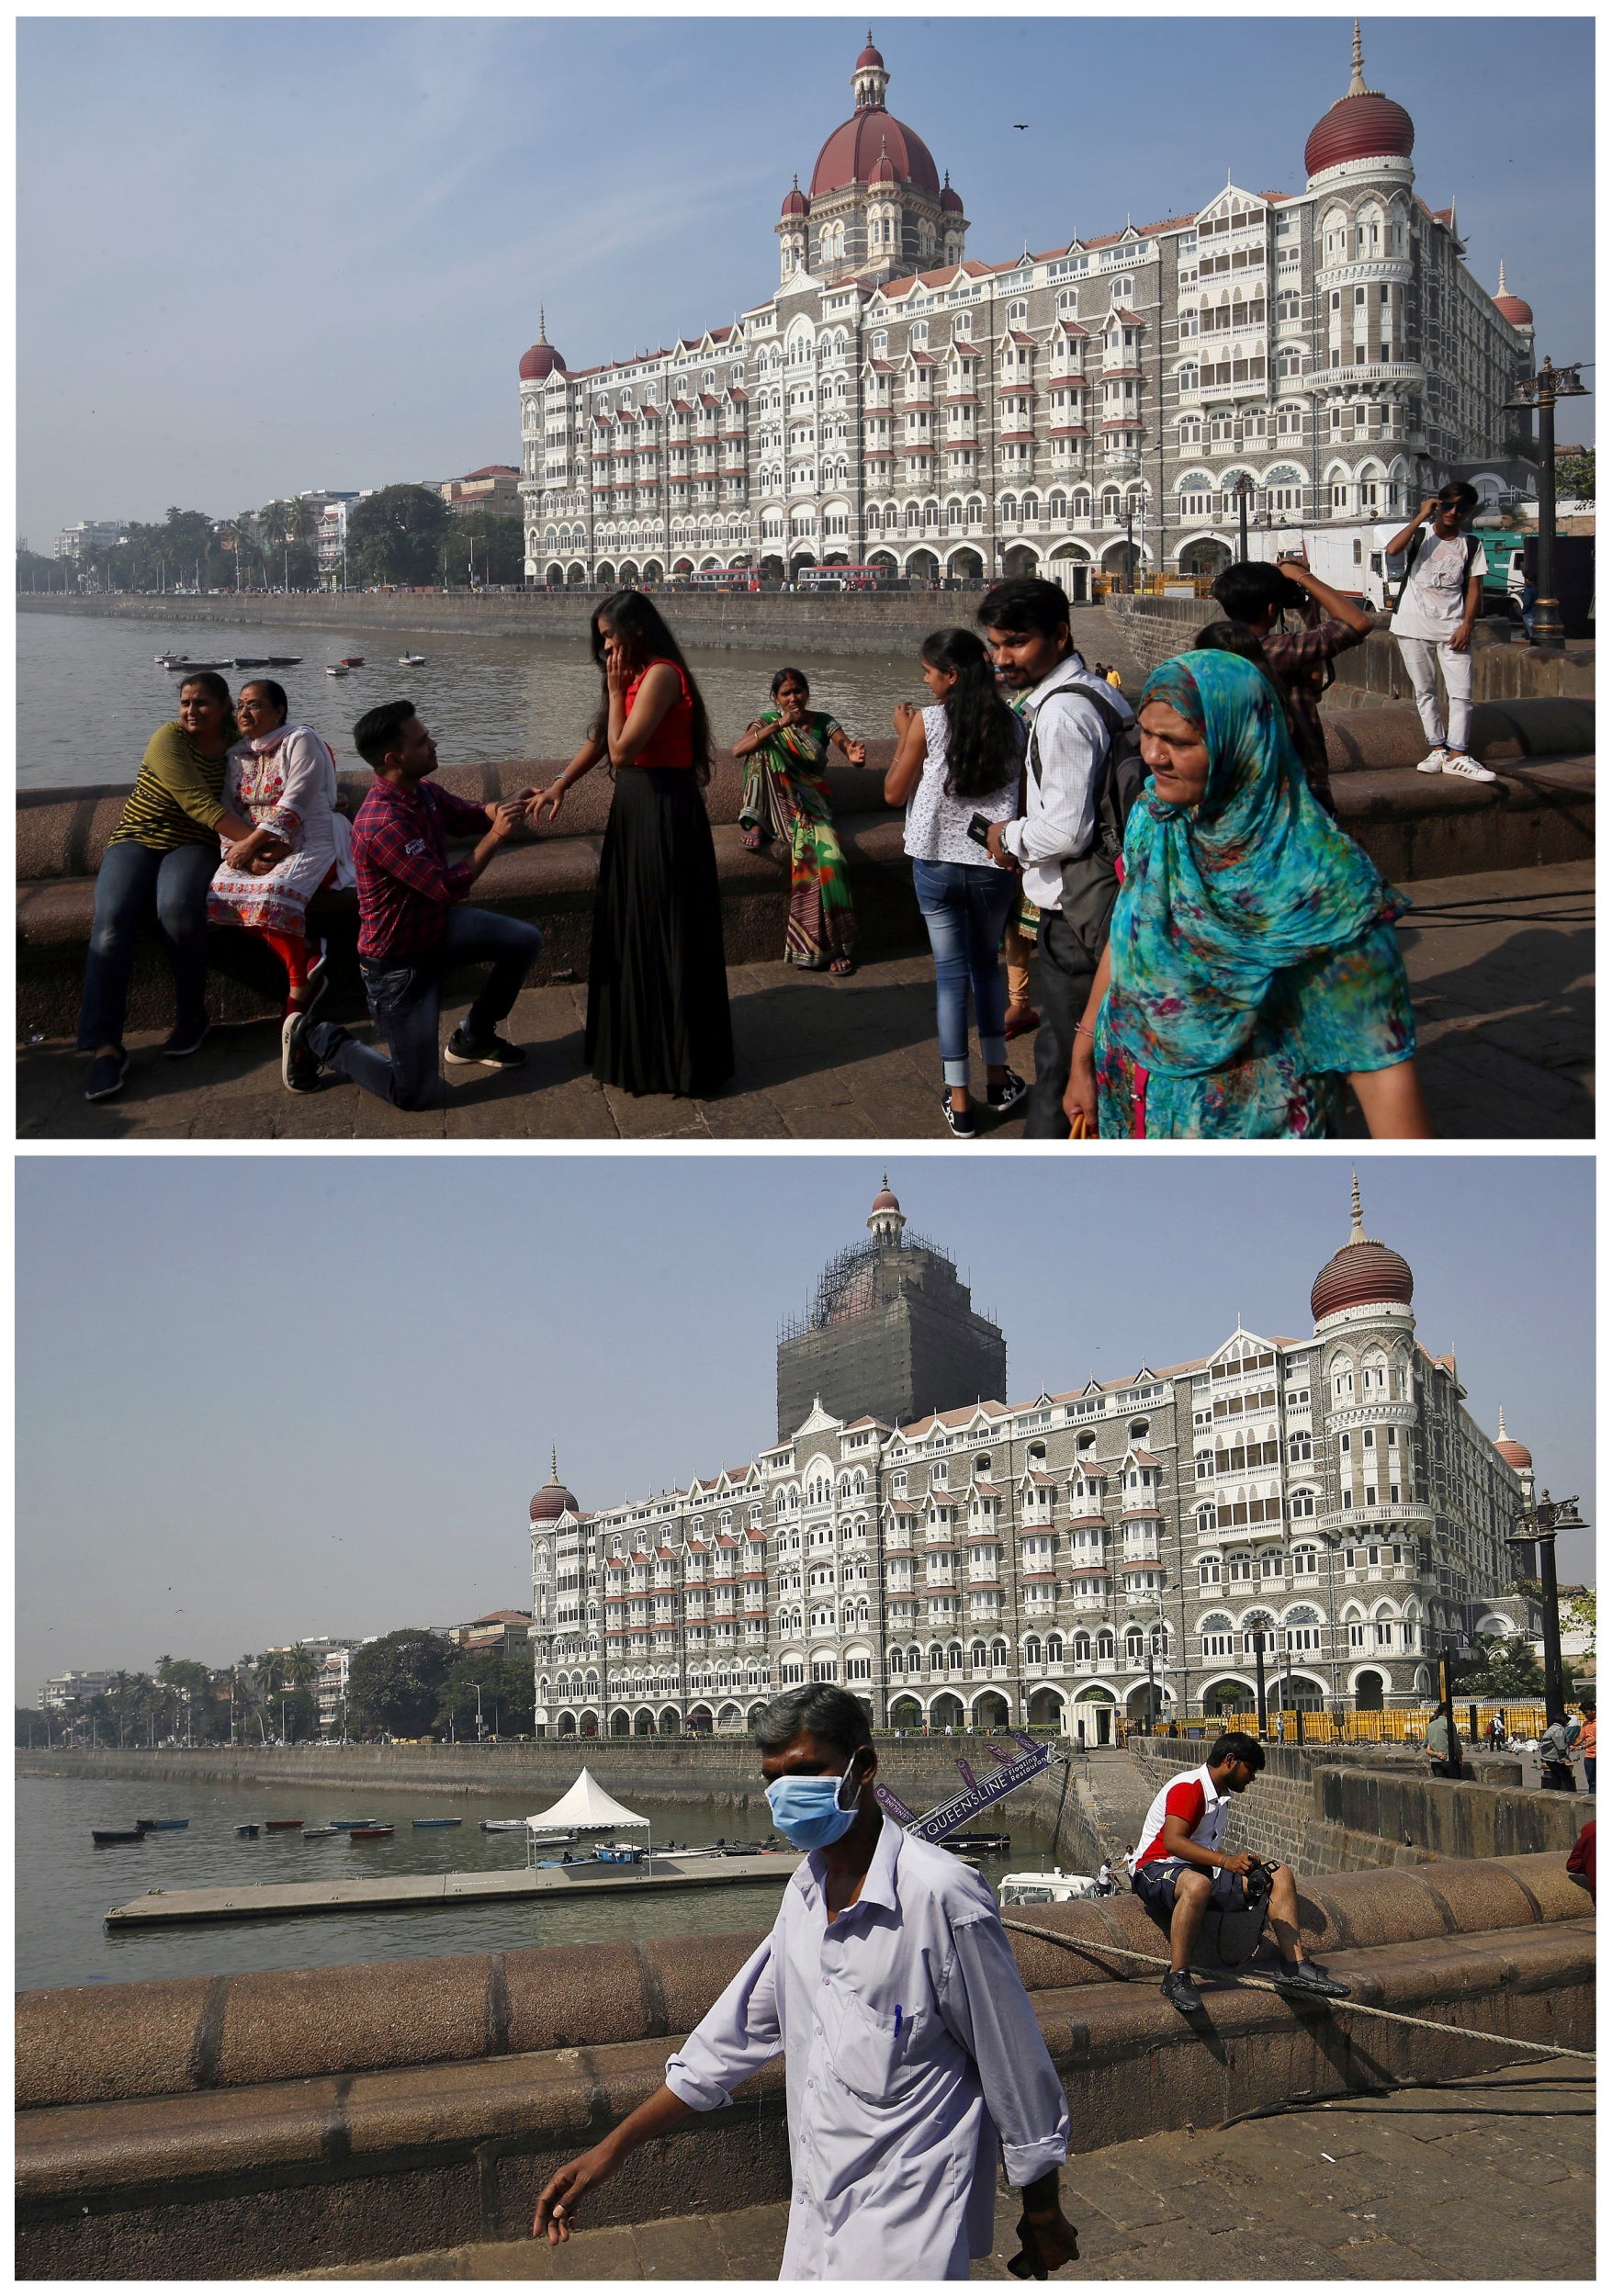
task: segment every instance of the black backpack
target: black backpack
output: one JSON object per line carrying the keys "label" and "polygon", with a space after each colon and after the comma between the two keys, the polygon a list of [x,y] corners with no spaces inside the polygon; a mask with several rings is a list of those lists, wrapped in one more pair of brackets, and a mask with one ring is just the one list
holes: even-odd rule
{"label": "black backpack", "polygon": [[[1046,703],[1062,693],[1076,694],[1097,713],[1109,736],[1108,748],[1093,780],[1093,838],[1084,853],[1062,863],[1066,894],[1072,902],[1090,876],[1093,861],[1110,873],[1122,849],[1127,820],[1146,782],[1147,770],[1141,758],[1141,730],[1134,715],[1128,716],[1088,684],[1071,684],[1055,689]],[[1040,787],[1042,777],[1035,721],[1031,721],[1026,764]]]}

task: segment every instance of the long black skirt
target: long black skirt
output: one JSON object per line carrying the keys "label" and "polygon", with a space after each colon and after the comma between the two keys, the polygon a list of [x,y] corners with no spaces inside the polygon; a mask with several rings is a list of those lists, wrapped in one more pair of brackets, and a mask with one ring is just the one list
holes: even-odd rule
{"label": "long black skirt", "polygon": [[689,769],[627,766],[618,770],[603,843],[592,922],[584,1058],[596,1079],[632,1093],[709,1097],[728,1081],[734,1067],[718,882],[713,839],[701,790]]}

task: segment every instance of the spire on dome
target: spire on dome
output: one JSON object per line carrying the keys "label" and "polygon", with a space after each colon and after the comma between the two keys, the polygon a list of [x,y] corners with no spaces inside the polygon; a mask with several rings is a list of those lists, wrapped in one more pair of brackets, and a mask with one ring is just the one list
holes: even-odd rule
{"label": "spire on dome", "polygon": [[1378,1240],[1368,1237],[1364,1230],[1361,1199],[1357,1169],[1351,1173],[1351,1203],[1352,1223],[1348,1244],[1374,1243]]}
{"label": "spire on dome", "polygon": [[1348,96],[1354,96],[1380,93],[1368,87],[1363,75],[1363,52],[1360,22],[1356,18],[1353,28],[1352,69],[1350,84],[1346,92]]}
{"label": "spire on dome", "polygon": [[1504,296],[1507,292],[1505,259],[1501,258],[1499,264],[1498,285],[1496,291],[1496,297]]}
{"label": "spire on dome", "polygon": [[1498,1412],[1498,1417],[1497,1442],[1505,1439],[1507,1433],[1504,1407],[1501,1403]]}

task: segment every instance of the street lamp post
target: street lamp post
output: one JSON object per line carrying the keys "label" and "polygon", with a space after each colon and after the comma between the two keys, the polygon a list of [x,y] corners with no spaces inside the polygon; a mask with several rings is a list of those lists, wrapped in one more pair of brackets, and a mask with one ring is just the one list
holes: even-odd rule
{"label": "street lamp post", "polygon": [[1540,457],[1540,495],[1536,570],[1536,598],[1532,636],[1535,646],[1544,650],[1560,650],[1565,640],[1555,581],[1556,503],[1554,411],[1559,398],[1588,395],[1580,379],[1581,361],[1557,369],[1547,356],[1537,375],[1516,383],[1516,397],[1502,411],[1538,412]]}
{"label": "street lamp post", "polygon": [[1253,492],[1253,480],[1246,471],[1238,472],[1234,482],[1234,491],[1236,499],[1239,532],[1239,558],[1246,562],[1248,555],[1248,503]]}
{"label": "street lamp post", "polygon": [[1560,1606],[1554,1540],[1559,1530],[1586,1528],[1578,1514],[1577,1495],[1553,1503],[1547,1489],[1532,1510],[1524,1511],[1514,1519],[1523,1527],[1507,1538],[1510,1545],[1532,1545],[1537,1548],[1542,1597],[1546,1717],[1548,1724],[1565,1720],[1565,1704],[1562,1675]]}
{"label": "street lamp post", "polygon": [[483,1730],[481,1684],[478,1683],[472,1685],[476,1690],[478,1705],[477,1715],[477,1732],[478,1743],[481,1742],[484,1734]]}

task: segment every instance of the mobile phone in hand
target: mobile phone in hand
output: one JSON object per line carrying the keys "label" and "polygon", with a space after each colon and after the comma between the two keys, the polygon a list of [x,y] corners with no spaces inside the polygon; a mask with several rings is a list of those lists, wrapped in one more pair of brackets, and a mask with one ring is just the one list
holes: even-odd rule
{"label": "mobile phone in hand", "polygon": [[966,833],[969,838],[984,848],[988,846],[988,834],[991,824],[986,816],[976,811],[971,817]]}

